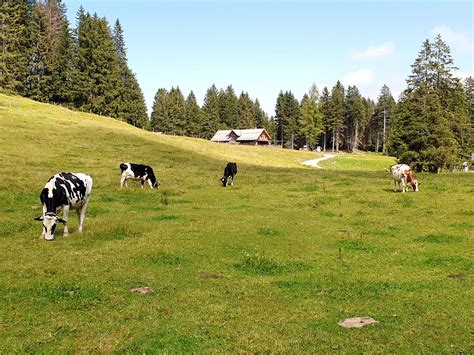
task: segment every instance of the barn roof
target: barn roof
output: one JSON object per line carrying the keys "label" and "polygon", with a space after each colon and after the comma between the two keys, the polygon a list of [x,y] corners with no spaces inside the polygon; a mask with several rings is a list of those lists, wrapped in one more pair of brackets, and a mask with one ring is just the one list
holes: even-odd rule
{"label": "barn roof", "polygon": [[218,130],[211,139],[211,141],[221,142],[228,141],[229,139],[229,135],[231,131],[232,130]]}
{"label": "barn roof", "polygon": [[264,130],[265,129],[246,129],[242,130],[234,130],[234,132],[240,137],[236,140],[238,141],[254,141],[258,140],[258,139]]}
{"label": "barn roof", "polygon": [[217,131],[211,139],[211,141],[220,142],[225,142],[229,141],[229,135],[233,132],[238,136],[237,141],[257,141],[261,135],[266,129],[241,129],[243,130],[236,129],[233,130],[221,130]]}

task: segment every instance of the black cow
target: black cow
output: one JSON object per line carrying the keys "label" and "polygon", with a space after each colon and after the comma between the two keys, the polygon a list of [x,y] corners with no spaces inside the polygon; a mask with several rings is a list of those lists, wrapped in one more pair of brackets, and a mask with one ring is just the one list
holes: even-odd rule
{"label": "black cow", "polygon": [[[51,177],[46,184],[40,195],[40,199],[43,205],[43,215],[34,219],[43,222],[43,226],[42,237],[47,240],[54,240],[54,233],[57,223],[59,222],[64,224],[64,237],[69,235],[67,225],[69,209],[71,208],[77,211],[79,222],[78,232],[82,233],[84,219],[93,183],[92,178],[88,175],[81,173],[68,173],[62,172]],[[57,216],[58,209],[63,209],[63,217],[62,219]]]}
{"label": "black cow", "polygon": [[122,172],[121,177],[121,182],[120,180],[121,187],[127,186],[127,179],[137,180],[141,180],[141,187],[144,188],[144,183],[147,181],[151,188],[158,188],[160,182],[156,178],[154,174],[153,169],[149,166],[141,164],[129,163],[121,163],[120,168]]}
{"label": "black cow", "polygon": [[237,164],[234,162],[228,162],[224,170],[224,176],[220,179],[224,187],[226,187],[228,183],[229,178],[230,180],[230,185],[233,186],[233,184],[234,178],[237,173]]}

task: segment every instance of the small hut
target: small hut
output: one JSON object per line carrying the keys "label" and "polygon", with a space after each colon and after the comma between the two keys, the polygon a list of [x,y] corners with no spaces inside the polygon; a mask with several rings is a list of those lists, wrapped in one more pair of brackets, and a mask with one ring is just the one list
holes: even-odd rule
{"label": "small hut", "polygon": [[252,145],[256,146],[261,145],[271,145],[271,137],[265,129],[249,129],[239,130],[218,130],[215,134],[211,139],[211,141],[219,143],[239,144],[248,145]]}

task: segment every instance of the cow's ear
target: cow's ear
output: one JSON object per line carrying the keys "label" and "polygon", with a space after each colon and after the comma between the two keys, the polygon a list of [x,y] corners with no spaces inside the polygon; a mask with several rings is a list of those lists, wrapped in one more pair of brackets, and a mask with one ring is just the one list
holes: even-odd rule
{"label": "cow's ear", "polygon": [[44,216],[42,214],[41,216],[37,216],[39,217],[34,218],[34,220],[40,221],[44,220]]}
{"label": "cow's ear", "polygon": [[64,224],[66,223],[66,221],[60,218],[57,218],[57,221]]}

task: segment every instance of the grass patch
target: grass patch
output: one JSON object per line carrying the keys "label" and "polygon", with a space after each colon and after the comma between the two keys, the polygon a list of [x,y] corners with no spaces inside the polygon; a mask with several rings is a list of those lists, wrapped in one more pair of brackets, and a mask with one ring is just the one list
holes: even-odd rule
{"label": "grass patch", "polygon": [[[384,171],[395,159],[377,154],[341,154],[331,161],[320,162],[326,169],[311,169],[300,164],[322,154],[274,149],[216,144],[200,139],[162,135],[140,130],[119,121],[0,94],[0,148],[2,155],[0,190],[0,238],[0,350],[6,353],[39,353],[194,352],[198,353],[269,352],[327,353],[337,351],[350,353],[425,352],[469,352],[472,348],[470,312],[472,283],[472,222],[474,199],[472,174],[416,174],[421,183],[420,193],[394,193],[391,177]],[[82,235],[77,233],[77,219],[73,211],[70,216],[70,237],[47,242],[39,239],[41,224],[32,220],[42,212],[38,196],[49,177],[60,171],[89,172],[95,181]],[[161,184],[159,190],[141,189],[139,183],[120,189],[118,164],[124,161],[142,162],[152,166]],[[336,322],[357,315],[370,315],[381,323],[354,332],[341,329]],[[218,182],[227,161],[236,161],[240,168],[233,188],[223,189]],[[129,291],[138,287],[152,287],[153,294],[143,295]],[[43,137],[56,137],[54,146]]]}

